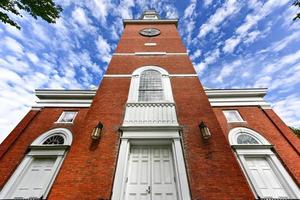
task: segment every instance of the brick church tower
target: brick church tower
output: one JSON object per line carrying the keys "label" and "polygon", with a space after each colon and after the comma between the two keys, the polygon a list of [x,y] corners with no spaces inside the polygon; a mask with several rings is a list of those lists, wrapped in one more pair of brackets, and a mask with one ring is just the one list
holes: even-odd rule
{"label": "brick church tower", "polygon": [[300,167],[300,142],[263,99],[266,92],[266,88],[240,89],[204,89],[200,82],[177,30],[177,19],[161,19],[155,11],[150,10],[143,13],[140,20],[124,20],[124,31],[98,90],[36,90],[36,96],[40,99],[31,110],[3,142],[0,146],[0,199],[28,198],[45,199],[85,199],[142,200],[255,199],[271,198],[299,199]]}

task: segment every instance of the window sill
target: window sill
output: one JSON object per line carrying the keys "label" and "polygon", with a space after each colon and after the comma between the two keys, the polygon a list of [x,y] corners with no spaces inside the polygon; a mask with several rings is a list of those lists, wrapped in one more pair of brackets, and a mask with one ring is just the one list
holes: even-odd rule
{"label": "window sill", "polygon": [[228,124],[235,123],[247,123],[247,121],[227,121]]}
{"label": "window sill", "polygon": [[54,124],[73,124],[73,122],[54,122]]}

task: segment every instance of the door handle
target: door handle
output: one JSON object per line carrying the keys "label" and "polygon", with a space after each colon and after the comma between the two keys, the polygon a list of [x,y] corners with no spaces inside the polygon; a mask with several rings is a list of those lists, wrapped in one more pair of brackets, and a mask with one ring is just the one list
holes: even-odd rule
{"label": "door handle", "polygon": [[151,187],[149,185],[147,190],[146,188],[146,191],[149,195],[151,192]]}

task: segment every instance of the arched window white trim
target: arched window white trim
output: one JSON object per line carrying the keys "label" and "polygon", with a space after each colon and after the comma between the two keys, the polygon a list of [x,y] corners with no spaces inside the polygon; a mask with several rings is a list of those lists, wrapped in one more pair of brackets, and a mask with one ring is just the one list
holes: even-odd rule
{"label": "arched window white trim", "polygon": [[161,75],[162,86],[163,94],[163,100],[158,101],[161,102],[174,102],[172,92],[170,80],[168,72],[162,68],[157,66],[145,66],[137,69],[132,73],[132,77],[131,81],[129,94],[128,97],[128,102],[130,103],[139,101],[139,93],[141,74],[145,71],[150,70],[154,70],[160,73]]}
{"label": "arched window white trim", "polygon": [[32,198],[46,199],[48,194],[62,163],[68,149],[72,143],[72,133],[68,129],[62,128],[57,128],[49,131],[45,133],[40,136],[29,146],[29,150],[22,161],[8,181],[0,193],[0,199],[6,199],[21,198],[25,199]]}
{"label": "arched window white trim", "polygon": [[50,130],[41,135],[33,142],[32,142],[31,146],[34,146],[39,145],[37,146],[43,145],[43,144],[47,139],[56,135],[62,136],[64,139],[64,141],[63,145],[69,145],[69,147],[72,143],[73,138],[72,135],[71,131],[67,129],[63,128],[56,128],[51,130]]}
{"label": "arched window white trim", "polygon": [[243,144],[239,142],[238,143],[238,139],[241,135],[245,135],[250,137],[254,139],[254,140],[258,142],[255,144],[250,144],[253,145],[270,145],[270,143],[262,136],[256,132],[250,129],[242,127],[238,127],[233,129],[229,132],[229,141],[231,145],[249,145],[247,144]]}
{"label": "arched window white trim", "polygon": [[[259,198],[273,198],[296,199],[300,198],[300,193],[299,189],[272,150],[273,145],[268,142],[267,139],[262,136],[258,133],[250,129],[242,127],[232,129],[229,133],[229,141],[232,147],[235,151],[239,162],[256,197]],[[242,136],[245,137],[241,140],[238,138]]]}

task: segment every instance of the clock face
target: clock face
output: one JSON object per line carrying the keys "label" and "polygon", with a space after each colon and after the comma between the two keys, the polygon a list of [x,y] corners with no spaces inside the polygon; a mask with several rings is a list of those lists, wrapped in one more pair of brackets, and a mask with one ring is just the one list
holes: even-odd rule
{"label": "clock face", "polygon": [[160,30],[155,28],[144,28],[146,29],[142,29],[140,32],[141,35],[151,37],[156,36],[160,34]]}

